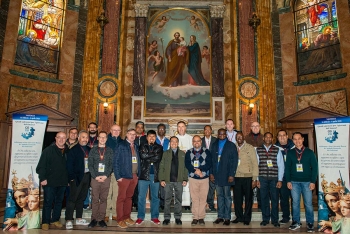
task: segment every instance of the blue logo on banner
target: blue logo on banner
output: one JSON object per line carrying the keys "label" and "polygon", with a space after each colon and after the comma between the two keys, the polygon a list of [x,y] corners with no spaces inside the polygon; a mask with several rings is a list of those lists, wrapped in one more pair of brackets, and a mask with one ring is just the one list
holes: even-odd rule
{"label": "blue logo on banner", "polygon": [[25,129],[25,133],[22,133],[21,136],[26,139],[28,139],[32,137],[33,136],[34,136],[35,129],[32,127],[29,128],[29,126],[26,126]]}
{"label": "blue logo on banner", "polygon": [[335,142],[338,138],[338,133],[335,129],[334,131],[330,130],[328,131],[328,135],[329,136],[325,137],[325,139],[327,142],[331,143]]}

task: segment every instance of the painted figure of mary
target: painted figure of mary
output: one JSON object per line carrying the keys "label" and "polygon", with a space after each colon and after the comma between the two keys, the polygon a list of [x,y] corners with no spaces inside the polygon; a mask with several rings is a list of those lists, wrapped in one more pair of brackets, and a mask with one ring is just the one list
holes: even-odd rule
{"label": "painted figure of mary", "polygon": [[206,86],[210,85],[208,81],[206,81],[202,73],[201,65],[202,61],[201,53],[199,44],[196,40],[196,36],[192,35],[190,37],[190,42],[188,47],[189,53],[189,59],[188,70],[189,76],[188,81],[190,85]]}

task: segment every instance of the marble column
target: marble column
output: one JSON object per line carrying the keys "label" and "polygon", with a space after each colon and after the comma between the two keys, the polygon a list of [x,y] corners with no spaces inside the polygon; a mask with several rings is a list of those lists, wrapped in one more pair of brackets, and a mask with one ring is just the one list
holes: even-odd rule
{"label": "marble column", "polygon": [[146,46],[147,24],[147,17],[149,5],[147,4],[135,4],[136,19],[135,20],[135,32],[134,51],[134,55],[133,78],[133,96],[144,96],[144,92],[146,65]]}
{"label": "marble column", "polygon": [[212,88],[212,97],[224,97],[224,62],[223,39],[223,18],[225,10],[225,5],[210,5],[211,26],[212,30]]}

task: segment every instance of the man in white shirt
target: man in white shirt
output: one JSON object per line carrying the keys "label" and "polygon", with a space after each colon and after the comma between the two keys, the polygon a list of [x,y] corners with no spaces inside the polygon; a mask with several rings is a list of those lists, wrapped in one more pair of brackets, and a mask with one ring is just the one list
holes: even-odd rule
{"label": "man in white shirt", "polygon": [[226,122],[225,126],[227,131],[226,133],[228,140],[234,143],[236,143],[236,137],[237,131],[234,129],[235,125],[233,120],[231,119],[227,119]]}

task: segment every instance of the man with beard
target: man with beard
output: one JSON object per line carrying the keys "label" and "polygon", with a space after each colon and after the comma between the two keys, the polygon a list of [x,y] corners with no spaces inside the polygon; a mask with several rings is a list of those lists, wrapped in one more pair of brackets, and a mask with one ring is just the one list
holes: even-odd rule
{"label": "man with beard", "polygon": [[70,187],[70,194],[67,200],[66,212],[65,213],[66,225],[66,229],[73,229],[73,218],[74,208],[76,211],[76,225],[89,225],[85,219],[82,219],[83,209],[83,205],[90,183],[90,174],[88,166],[88,158],[90,149],[87,145],[88,139],[88,133],[83,130],[79,132],[78,143],[68,152],[67,157],[67,165],[68,175]]}
{"label": "man with beard", "polygon": [[89,122],[88,129],[89,137],[88,146],[91,148],[96,147],[98,145],[98,141],[97,137],[98,139],[97,130],[98,126],[95,122],[91,122],[90,124]]}
{"label": "man with beard", "polygon": [[159,217],[159,200],[158,196],[159,188],[159,181],[158,177],[159,169],[159,165],[162,158],[163,150],[162,146],[156,143],[155,144],[156,136],[156,132],[153,130],[149,130],[147,133],[147,142],[141,145],[139,149],[140,161],[140,166],[141,170],[138,175],[139,179],[138,184],[139,189],[138,202],[138,215],[136,223],[138,225],[142,224],[145,217],[146,205],[146,195],[149,187],[150,187],[151,201],[151,222],[158,225],[160,224]]}
{"label": "man with beard", "polygon": [[[116,204],[118,192],[118,185],[113,172],[111,175],[111,181],[108,195],[107,200],[107,205],[105,221],[108,222],[110,213],[111,212],[112,214],[112,220],[116,220]],[[110,132],[108,135],[108,140],[107,138],[106,146],[111,148],[113,150],[113,154],[115,154],[115,151],[117,146],[121,140],[120,136],[121,129],[119,125],[112,125]],[[112,213],[111,210],[112,208]]]}

